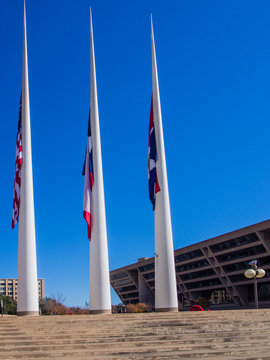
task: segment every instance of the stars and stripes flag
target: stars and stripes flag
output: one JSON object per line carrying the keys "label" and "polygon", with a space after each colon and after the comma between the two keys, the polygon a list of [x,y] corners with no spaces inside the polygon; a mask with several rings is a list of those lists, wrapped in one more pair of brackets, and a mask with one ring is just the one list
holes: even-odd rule
{"label": "stars and stripes flag", "polygon": [[21,179],[21,169],[23,160],[22,143],[21,123],[22,113],[22,95],[20,101],[19,116],[17,133],[16,146],[16,152],[15,169],[14,190],[13,204],[12,223],[12,228],[14,228],[16,224],[19,220],[20,197]]}
{"label": "stars and stripes flag", "polygon": [[149,126],[148,149],[148,176],[149,192],[149,196],[151,201],[153,205],[153,210],[155,210],[155,205],[156,193],[160,192],[160,187],[158,182],[156,166],[157,154],[156,144],[155,131],[154,123],[153,108],[153,98],[152,96],[151,101],[150,119]]}
{"label": "stars and stripes flag", "polygon": [[91,134],[90,115],[90,111],[89,111],[88,134],[87,145],[84,165],[83,170],[83,174],[81,174],[85,176],[84,188],[83,211],[83,216],[85,219],[87,223],[88,235],[89,240],[91,240],[91,231],[92,225],[91,218],[93,214],[92,211],[92,189],[94,182],[93,160],[92,153],[92,138]]}

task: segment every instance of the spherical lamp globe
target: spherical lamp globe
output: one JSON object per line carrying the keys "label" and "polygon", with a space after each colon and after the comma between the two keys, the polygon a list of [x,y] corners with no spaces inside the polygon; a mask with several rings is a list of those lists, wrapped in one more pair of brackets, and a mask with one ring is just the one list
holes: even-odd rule
{"label": "spherical lamp globe", "polygon": [[244,273],[245,277],[249,279],[251,279],[255,277],[256,273],[256,271],[252,269],[247,269]]}
{"label": "spherical lamp globe", "polygon": [[257,269],[256,273],[256,277],[259,278],[261,278],[265,276],[265,270],[261,269]]}

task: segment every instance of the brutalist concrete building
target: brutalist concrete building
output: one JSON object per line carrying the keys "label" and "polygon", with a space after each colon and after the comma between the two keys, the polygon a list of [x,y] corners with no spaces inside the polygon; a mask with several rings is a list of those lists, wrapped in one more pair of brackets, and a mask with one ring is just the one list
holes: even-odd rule
{"label": "brutalist concrete building", "polygon": [[[250,226],[179,249],[174,251],[179,307],[188,307],[191,301],[203,297],[208,299],[212,308],[245,308],[254,306],[254,289],[253,280],[245,278],[244,271],[249,268],[249,262],[255,258],[258,262],[258,266],[264,269],[266,273],[264,277],[258,280],[259,307],[270,307],[270,219],[263,222]],[[110,272],[111,285],[124,304],[143,302],[154,307],[155,279],[155,273],[154,258],[140,258],[138,262]]]}

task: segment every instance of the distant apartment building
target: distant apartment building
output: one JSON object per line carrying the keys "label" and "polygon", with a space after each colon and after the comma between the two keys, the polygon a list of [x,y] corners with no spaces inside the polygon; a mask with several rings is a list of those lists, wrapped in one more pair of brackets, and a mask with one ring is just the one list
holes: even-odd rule
{"label": "distant apartment building", "polygon": [[[16,279],[9,278],[3,279],[4,278],[0,279],[0,296],[9,296],[13,298],[13,299],[17,301],[17,294],[18,280]],[[38,279],[38,286],[39,300],[44,299],[45,297],[45,280],[43,279]]]}

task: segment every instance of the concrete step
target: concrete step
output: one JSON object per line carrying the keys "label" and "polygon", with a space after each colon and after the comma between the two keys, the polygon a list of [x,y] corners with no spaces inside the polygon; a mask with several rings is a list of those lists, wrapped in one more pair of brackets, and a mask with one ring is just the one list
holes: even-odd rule
{"label": "concrete step", "polygon": [[156,359],[189,359],[204,358],[224,360],[243,359],[247,360],[270,359],[270,309],[254,311],[217,311],[197,313],[184,313],[172,314],[166,313],[102,315],[96,315],[33,317],[18,317],[0,318],[0,360],[19,359],[63,359],[67,360],[102,359]]}
{"label": "concrete step", "polygon": [[173,358],[184,359],[206,358],[213,359],[224,359],[224,357],[231,359],[259,359],[263,357],[269,360],[269,349],[261,351],[258,357],[258,349],[254,349],[247,352],[242,352],[241,350],[229,349],[204,349],[199,348],[185,349],[179,349],[179,347],[163,348],[149,347],[149,348],[140,350],[132,348],[130,349],[119,349],[115,352],[111,351],[103,351],[92,349],[76,349],[68,350],[64,349],[45,352],[46,351],[35,351],[33,350],[28,353],[16,352],[0,353],[1,359],[9,360],[14,359],[42,359],[46,358],[55,359],[65,359],[69,358],[75,360],[80,360],[84,358],[91,359],[109,359],[113,358],[120,359],[169,359]]}
{"label": "concrete step", "polygon": [[219,350],[234,349],[238,350],[242,348],[246,353],[255,348],[259,349],[263,346],[264,349],[270,349],[270,340],[260,338],[247,341],[228,341],[222,342],[214,341],[210,342],[201,340],[190,342],[186,341],[182,341],[178,339],[174,340],[166,340],[168,339],[161,340],[151,339],[147,341],[126,341],[120,344],[118,342],[112,343],[108,337],[105,343],[90,341],[83,341],[71,343],[64,343],[64,342],[44,344],[36,344],[36,342],[31,344],[21,345],[17,344],[1,346],[0,353],[1,354],[12,351],[24,352],[56,350],[82,349],[88,349],[97,350],[101,352],[112,352],[120,346],[126,349],[126,351],[132,352],[137,349],[147,346],[148,349],[161,349],[174,348],[182,351],[203,349],[204,350]]}
{"label": "concrete step", "polygon": [[120,336],[116,335],[112,336],[105,336],[93,337],[86,335],[82,336],[78,335],[68,336],[57,336],[49,338],[42,336],[22,337],[16,338],[16,343],[14,343],[14,338],[12,337],[0,341],[1,348],[5,347],[30,346],[35,340],[35,345],[63,344],[78,344],[82,343],[93,344],[106,344],[136,342],[144,343],[151,342],[161,342],[172,343],[176,341],[180,344],[185,344],[206,343],[210,342],[223,344],[225,342],[239,342],[246,343],[259,342],[263,340],[264,344],[270,341],[270,336],[263,339],[260,335],[246,333],[248,334],[238,334],[232,335],[220,334],[215,337],[209,335],[202,338],[198,337],[183,335],[180,337],[177,335],[145,336],[140,334],[133,334],[133,336]]}
{"label": "concrete step", "polygon": [[41,351],[66,349],[78,349],[82,348],[87,349],[99,349],[102,351],[107,351],[108,347],[111,351],[120,345],[126,348],[138,348],[147,346],[148,347],[165,348],[173,346],[176,346],[182,350],[199,349],[242,349],[246,351],[253,350],[255,346],[259,349],[262,347],[270,350],[270,341],[265,341],[264,339],[260,339],[251,340],[247,343],[242,341],[224,342],[212,341],[214,342],[197,341],[191,342],[175,340],[160,340],[152,339],[148,341],[139,342],[133,341],[125,341],[120,344],[118,342],[113,343],[108,340],[103,343],[89,342],[85,341],[67,342],[62,341],[59,343],[54,343],[46,342],[37,344],[35,341],[35,343],[10,345],[1,346],[0,354],[11,351],[29,352],[27,351]]}
{"label": "concrete step", "polygon": [[172,343],[176,342],[180,344],[193,344],[208,343],[212,340],[212,343],[222,343],[226,342],[228,343],[245,342],[249,344],[255,342],[257,343],[263,341],[264,344],[269,344],[270,338],[262,338],[260,335],[244,336],[245,335],[232,337],[233,336],[220,336],[215,338],[211,337],[207,337],[199,338],[193,336],[192,338],[185,336],[183,336],[180,338],[176,336],[157,336],[145,337],[141,335],[135,333],[133,337],[104,337],[98,338],[84,337],[71,337],[68,339],[65,337],[48,339],[43,337],[43,339],[34,337],[27,339],[18,340],[14,344],[14,339],[7,342],[1,342],[1,348],[5,347],[18,346],[27,346],[32,344],[35,339],[35,345],[60,344],[74,344],[78,343],[93,344],[99,344],[103,345],[109,342],[110,344],[119,343],[130,343],[134,342],[141,343],[152,343],[161,342]]}

